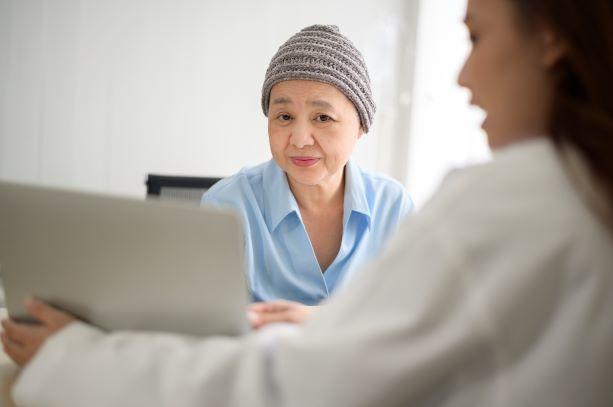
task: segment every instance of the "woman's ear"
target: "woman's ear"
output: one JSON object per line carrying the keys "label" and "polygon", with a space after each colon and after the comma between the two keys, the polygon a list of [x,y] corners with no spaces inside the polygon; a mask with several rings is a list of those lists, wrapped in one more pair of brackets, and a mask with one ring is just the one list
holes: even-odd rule
{"label": "woman's ear", "polygon": [[545,68],[551,69],[562,60],[568,52],[566,44],[556,31],[546,28],[542,31],[542,46],[543,44],[542,63]]}

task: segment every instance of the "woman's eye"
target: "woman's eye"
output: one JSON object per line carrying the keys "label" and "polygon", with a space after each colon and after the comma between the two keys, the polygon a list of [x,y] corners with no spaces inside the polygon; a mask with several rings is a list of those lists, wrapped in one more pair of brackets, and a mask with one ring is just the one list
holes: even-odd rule
{"label": "woman's eye", "polygon": [[281,121],[289,121],[291,120],[291,116],[288,114],[280,114],[277,118]]}
{"label": "woman's eye", "polygon": [[323,114],[321,114],[316,117],[316,121],[321,122],[325,122],[332,121],[332,118],[330,116]]}

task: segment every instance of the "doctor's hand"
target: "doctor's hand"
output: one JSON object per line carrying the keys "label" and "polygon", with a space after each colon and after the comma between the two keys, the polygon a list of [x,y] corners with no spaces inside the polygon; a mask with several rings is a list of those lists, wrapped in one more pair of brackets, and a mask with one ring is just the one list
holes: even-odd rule
{"label": "doctor's hand", "polygon": [[3,331],[0,336],[4,350],[11,359],[18,365],[22,367],[28,363],[45,341],[50,336],[75,320],[74,317],[47,304],[37,299],[29,299],[25,301],[26,311],[41,324],[19,323],[9,319],[2,320]]}
{"label": "doctor's hand", "polygon": [[270,323],[287,323],[300,324],[307,320],[310,315],[320,307],[318,306],[309,306],[296,302],[281,300],[255,303],[250,305],[247,312],[249,321],[251,325],[252,329],[258,329]]}

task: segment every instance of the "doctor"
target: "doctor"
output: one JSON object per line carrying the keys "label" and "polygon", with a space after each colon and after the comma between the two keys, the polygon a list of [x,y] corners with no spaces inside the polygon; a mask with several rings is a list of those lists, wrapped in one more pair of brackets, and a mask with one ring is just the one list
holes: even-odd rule
{"label": "doctor", "polygon": [[12,392],[22,406],[348,406],[579,406],[602,407],[613,405],[611,382],[613,370],[613,229],[611,225],[613,202],[613,35],[613,4],[606,0],[542,0],[469,0],[466,19],[474,46],[460,76],[460,83],[472,90],[473,102],[488,112],[484,126],[494,153],[494,161],[450,174],[429,204],[405,223],[380,260],[362,272],[320,312],[300,328],[271,327],[245,337],[199,339],[128,332],[103,333],[39,302],[29,303],[29,311],[44,323],[38,328],[6,321],[3,343],[9,355],[24,367]]}

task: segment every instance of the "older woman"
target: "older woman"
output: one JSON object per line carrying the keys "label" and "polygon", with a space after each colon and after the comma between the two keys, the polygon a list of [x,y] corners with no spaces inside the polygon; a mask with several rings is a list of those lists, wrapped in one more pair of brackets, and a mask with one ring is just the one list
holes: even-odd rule
{"label": "older woman", "polygon": [[245,169],[215,185],[203,197],[203,204],[234,207],[244,218],[246,241],[247,275],[253,299],[257,302],[284,299],[314,306],[326,298],[363,263],[375,257],[389,237],[394,233],[400,220],[413,208],[412,202],[402,186],[391,178],[361,170],[350,158],[359,139],[370,129],[375,109],[367,69],[360,52],[335,26],[314,25],[301,30],[281,46],[270,62],[263,85],[261,102],[263,111],[268,118],[269,143],[273,159],[257,166]]}

